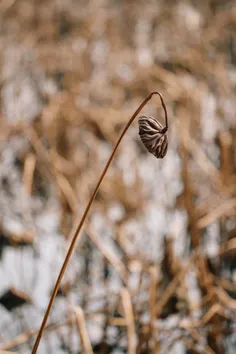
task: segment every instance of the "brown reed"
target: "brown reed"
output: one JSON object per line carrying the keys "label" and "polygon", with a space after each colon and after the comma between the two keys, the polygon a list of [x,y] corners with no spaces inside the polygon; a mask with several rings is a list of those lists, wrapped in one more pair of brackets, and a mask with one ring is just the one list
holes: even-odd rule
{"label": "brown reed", "polygon": [[44,330],[52,307],[56,296],[60,286],[60,284],[66,269],[77,242],[79,234],[81,230],[92,205],[94,199],[110,165],[117,150],[124,136],[132,123],[137,116],[144,107],[152,97],[155,94],[159,95],[163,109],[164,109],[166,122],[166,126],[163,130],[165,135],[168,128],[167,110],[162,96],[159,92],[152,92],[140,105],[134,113],[126,125],[118,140],[108,161],[101,175],[92,195],[85,210],[83,215],[75,231],[70,245],[65,258],[64,262],[62,266],[52,293],[48,306],[46,311],[34,345],[32,352],[32,354],[36,354]]}

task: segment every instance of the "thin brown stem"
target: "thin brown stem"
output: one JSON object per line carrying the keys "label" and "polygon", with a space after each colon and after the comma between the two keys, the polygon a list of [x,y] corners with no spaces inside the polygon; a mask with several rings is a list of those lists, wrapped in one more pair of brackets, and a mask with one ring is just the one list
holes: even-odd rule
{"label": "thin brown stem", "polygon": [[165,112],[166,126],[164,129],[168,130],[168,124],[166,107],[162,95],[158,92],[152,92],[141,104],[132,116],[123,131],[119,138],[109,159],[102,173],[94,191],[90,199],[82,217],[76,229],[74,234],[69,248],[59,274],[52,294],[46,311],[40,328],[31,354],[36,354],[39,344],[51,310],[53,304],[57,293],[60,286],[61,281],[66,269],[76,244],[80,232],[86,218],[92,205],[94,199],[96,195],[106,173],[111,163],[121,141],[124,136],[132,123],[137,116],[143,108],[152,97],[155,94],[159,95],[161,100],[162,106]]}
{"label": "thin brown stem", "polygon": [[157,92],[152,93],[154,94],[158,94],[160,98],[163,109],[165,113],[165,128],[164,126],[165,133],[168,129],[168,116],[167,111],[163,98],[161,94]]}

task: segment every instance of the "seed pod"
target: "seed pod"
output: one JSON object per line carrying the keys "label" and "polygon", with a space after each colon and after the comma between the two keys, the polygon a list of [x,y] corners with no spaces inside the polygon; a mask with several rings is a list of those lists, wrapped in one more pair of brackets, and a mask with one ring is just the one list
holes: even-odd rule
{"label": "seed pod", "polygon": [[138,121],[139,123],[139,133],[141,140],[148,151],[158,158],[163,158],[166,154],[168,146],[168,141],[166,133],[167,131],[167,127],[163,128],[162,124],[152,117],[150,116],[140,116]]}

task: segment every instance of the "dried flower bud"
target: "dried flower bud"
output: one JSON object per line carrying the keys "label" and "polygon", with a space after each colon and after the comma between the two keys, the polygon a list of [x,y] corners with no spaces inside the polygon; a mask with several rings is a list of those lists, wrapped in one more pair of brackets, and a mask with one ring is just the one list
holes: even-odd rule
{"label": "dried flower bud", "polygon": [[141,140],[148,151],[158,158],[163,158],[166,154],[168,146],[168,141],[166,133],[167,131],[167,127],[163,128],[162,124],[152,117],[150,116],[140,116],[139,119],[139,133]]}

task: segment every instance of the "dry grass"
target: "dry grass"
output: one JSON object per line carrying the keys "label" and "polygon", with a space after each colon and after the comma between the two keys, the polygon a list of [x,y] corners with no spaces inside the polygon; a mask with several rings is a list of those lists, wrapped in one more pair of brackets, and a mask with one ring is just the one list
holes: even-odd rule
{"label": "dry grass", "polygon": [[[1,217],[2,231],[1,244],[2,264],[8,248],[30,248],[41,255],[45,231],[37,218],[44,212],[54,215],[55,203],[58,222],[53,238],[62,251],[67,247],[78,219],[90,197],[102,169],[123,127],[140,102],[152,91],[157,90],[163,94],[169,113],[169,150],[163,162],[148,156],[138,140],[137,125],[130,129],[95,200],[92,213],[85,226],[83,235],[64,280],[38,352],[79,353],[149,353],[233,353],[234,315],[236,308],[236,289],[233,279],[236,249],[235,236],[236,193],[235,154],[236,148],[235,103],[236,51],[235,47],[236,9],[233,2],[204,1],[114,2],[92,0],[88,2],[69,0],[63,4],[52,0],[38,1],[4,1],[0,4],[1,94]],[[10,317],[0,323],[0,352],[11,351],[30,353],[44,310],[36,306],[33,302],[10,313]],[[155,100],[147,108],[148,113],[163,121],[159,102]],[[48,292],[51,292],[60,262],[52,260],[48,270],[52,275]],[[24,227],[18,232],[8,226],[8,220],[19,218]],[[15,270],[22,286],[25,280],[20,268],[16,263]],[[26,286],[24,292],[34,299],[34,287]],[[9,155],[15,158],[12,164],[5,162]],[[36,268],[37,260],[36,255],[31,266]],[[40,269],[33,274],[40,279]],[[19,327],[12,329],[12,325],[17,322]],[[165,217],[164,226],[161,217],[163,212]]]}

